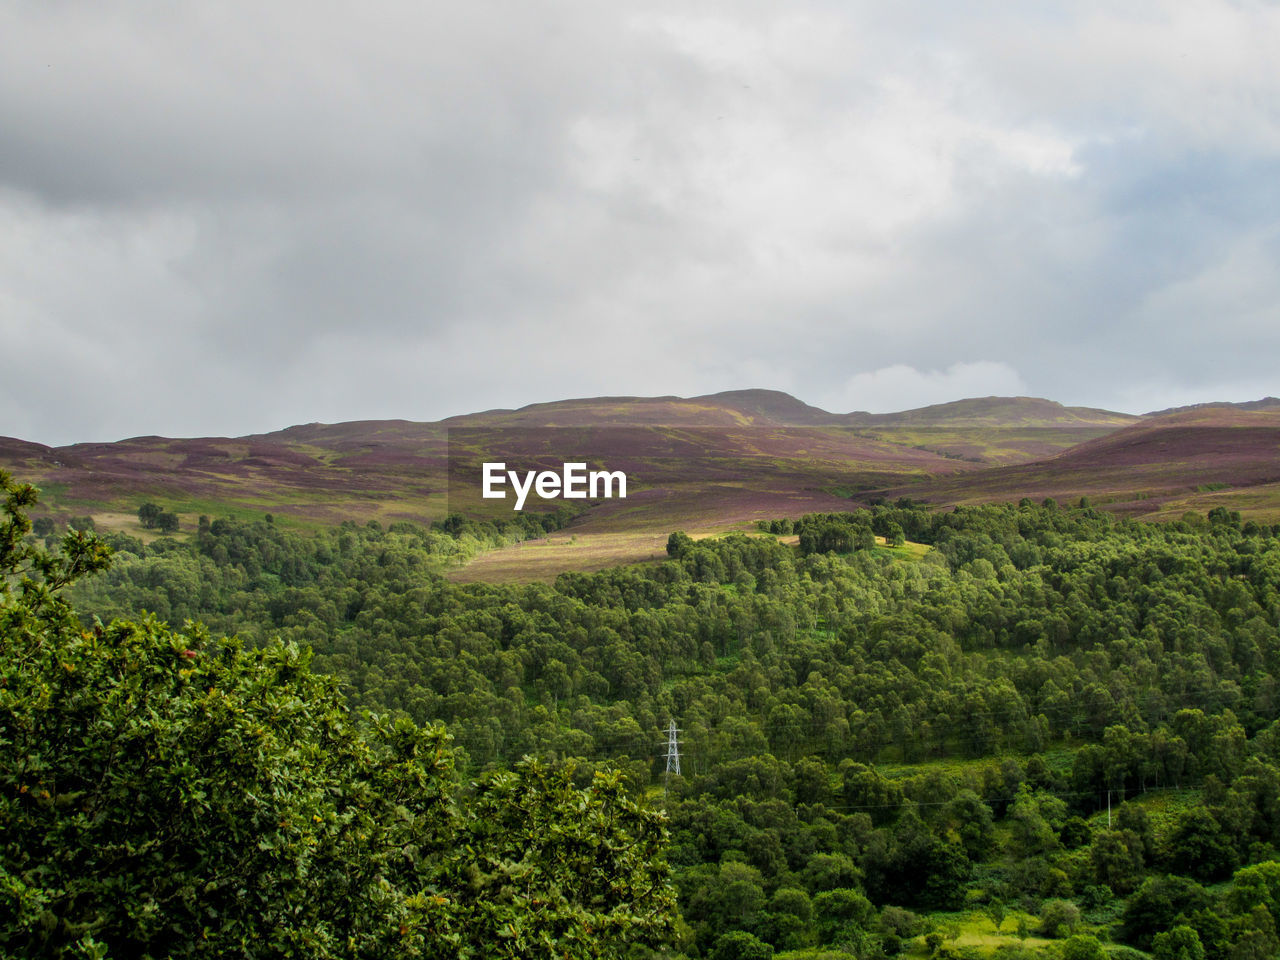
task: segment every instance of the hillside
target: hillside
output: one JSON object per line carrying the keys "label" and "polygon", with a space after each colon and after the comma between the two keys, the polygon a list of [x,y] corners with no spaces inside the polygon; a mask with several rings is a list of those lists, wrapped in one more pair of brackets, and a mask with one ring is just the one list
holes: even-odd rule
{"label": "hillside", "polygon": [[1068,407],[1050,400],[1025,397],[986,397],[958,401],[887,414],[852,413],[845,420],[883,438],[972,462],[990,465],[1010,465],[1052,456],[1078,444],[1108,434],[1139,420],[1132,415],[1081,407]]}
{"label": "hillside", "polygon": [[43,487],[45,505],[57,517],[91,514],[100,526],[142,535],[134,514],[149,499],[181,514],[189,531],[198,515],[251,517],[270,512],[283,522],[312,527],[352,520],[427,522],[454,512],[510,518],[510,505],[480,499],[479,462],[498,459],[530,469],[578,459],[628,473],[628,498],[590,503],[568,531],[484,556],[459,576],[501,580],[553,577],[563,569],[588,569],[661,555],[666,535],[675,528],[702,535],[747,527],[758,519],[840,509],[878,497],[908,496],[941,505],[996,500],[1090,497],[1114,510],[1164,516],[1224,504],[1260,517],[1280,516],[1280,413],[1267,405],[1212,405],[1144,418],[1028,397],[970,399],[889,414],[829,413],[778,391],[744,390],[694,397],[612,397],[573,399],[459,416],[432,423],[401,420],[312,423],[248,437],[179,439],[148,437],[56,447],[0,438],[0,466]]}
{"label": "hillside", "polygon": [[[345,527],[303,536],[264,521],[217,521],[184,542],[150,549],[125,536],[112,570],[76,589],[77,608],[104,620],[150,610],[169,623],[207,623],[212,631],[287,657],[307,646],[356,707],[403,716],[396,740],[440,761],[442,751],[409,738],[405,723],[446,724],[466,806],[485,797],[486,771],[520,770],[521,757],[576,758],[577,784],[624,775],[629,796],[661,807],[670,840],[647,856],[666,856],[682,921],[671,955],[710,958],[1232,958],[1276,957],[1273,891],[1280,885],[1280,527],[1241,521],[1224,510],[1184,523],[1132,523],[1095,510],[1031,504],[957,511],[881,506],[775,523],[774,534],[672,540],[662,562],[559,578],[553,585],[457,585],[435,574],[484,524],[449,531]],[[117,791],[117,809],[131,826],[137,807],[173,822],[172,796],[153,785],[182,760],[156,763],[134,749],[140,722],[119,675],[148,679],[146,718],[163,712],[161,695],[185,697],[198,734],[174,741],[204,748],[211,711],[235,722],[250,756],[307,755],[316,727],[305,728],[298,749],[275,733],[292,718],[330,715],[264,699],[268,681],[231,700],[202,656],[209,638],[160,638],[143,671],[111,669],[101,685],[120,721],[84,728],[82,701],[47,694],[86,675],[76,656],[94,633],[74,631],[62,652],[43,661],[40,718],[64,702],[79,745],[88,736],[102,770],[132,759],[140,789]],[[336,829],[349,815],[314,795],[339,797],[358,778],[334,777],[333,791],[312,791],[294,816],[247,817],[250,849],[280,849],[278,829]],[[542,794],[520,788],[521,813],[613,887],[624,874],[601,868],[599,851],[636,849],[635,833],[613,846],[565,829],[536,810]],[[436,905],[466,904],[478,881],[529,887],[532,836]],[[185,849],[185,825],[226,836],[212,803],[163,837]],[[620,823],[557,788],[575,822],[599,830]],[[260,780],[276,798],[298,779],[273,764]],[[680,770],[669,773],[664,729],[677,729]],[[267,677],[297,677],[299,663],[273,660]],[[1164,948],[1177,937],[1215,949],[1172,953]],[[244,789],[213,796],[238,814]],[[486,837],[511,819],[483,816]],[[363,855],[365,834],[340,848]]]}
{"label": "hillside", "polygon": [[1222,504],[1258,517],[1272,518],[1280,514],[1280,411],[1257,411],[1209,405],[1180,412],[1149,416],[1123,429],[1079,445],[1059,455],[1030,463],[984,471],[969,476],[937,479],[890,488],[883,494],[919,496],[939,505],[1051,497],[1071,500],[1085,495],[1113,510],[1162,516],[1179,515],[1187,509],[1203,511]]}
{"label": "hillside", "polygon": [[951,427],[1000,427],[1083,428],[1104,427],[1113,428],[1135,422],[1140,418],[1132,415],[1092,408],[1065,406],[1057,402],[1040,398],[995,396],[950,402],[894,413],[880,414],[854,413],[846,415],[847,422],[871,425],[902,427],[914,426]]}
{"label": "hillside", "polygon": [[1250,411],[1280,410],[1280,398],[1269,396],[1259,400],[1243,402],[1211,402],[1174,407],[1148,413],[1145,417],[1155,417],[1175,413],[1181,413],[1198,410],[1223,408]]}
{"label": "hillside", "polygon": [[[497,455],[569,457],[568,448],[636,475],[645,493],[628,504],[630,514],[653,514],[657,525],[691,516],[713,526],[803,509],[831,509],[839,496],[908,480],[974,470],[981,464],[1023,461],[1113,428],[1118,414],[1087,418],[1071,407],[1023,398],[988,398],[891,415],[832,414],[778,391],[746,390],[695,397],[613,397],[574,399],[460,416],[433,423],[397,420],[300,425],[248,437],[175,439],[152,436],[52,448],[19,440],[0,440],[0,466],[44,486],[48,506],[64,515],[87,512],[128,519],[141,499],[163,499],[183,513],[270,512],[305,523],[360,519],[436,520],[448,512],[447,439],[466,436],[468,449],[489,445]],[[922,426],[949,430],[941,439],[918,432]],[[479,508],[466,498],[455,507]]]}

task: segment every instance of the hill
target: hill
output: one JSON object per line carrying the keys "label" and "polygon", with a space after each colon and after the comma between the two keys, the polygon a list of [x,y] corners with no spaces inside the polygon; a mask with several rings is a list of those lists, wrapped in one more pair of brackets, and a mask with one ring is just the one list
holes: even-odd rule
{"label": "hill", "polygon": [[939,505],[1014,500],[1022,497],[1068,499],[1085,496],[1114,510],[1173,517],[1187,510],[1203,511],[1222,504],[1267,519],[1280,515],[1280,410],[1247,410],[1232,406],[1206,405],[1165,415],[1151,415],[1121,430],[1086,442],[1056,456],[1025,464],[988,470],[965,477],[935,479],[891,488],[881,495],[921,497]]}
{"label": "hill", "polygon": [[100,526],[150,537],[137,526],[136,508],[148,499],[180,514],[188,531],[198,515],[250,517],[269,513],[291,525],[439,520],[451,512],[510,517],[510,505],[480,498],[479,462],[499,459],[528,470],[577,459],[628,473],[628,499],[590,502],[568,531],[478,559],[461,576],[500,580],[552,576],[564,569],[587,569],[660,555],[673,528],[699,535],[746,527],[761,519],[843,509],[872,498],[909,496],[941,505],[1048,496],[1072,500],[1085,494],[1113,509],[1165,516],[1224,503],[1259,516],[1280,515],[1279,410],[1218,404],[1144,418],[1028,397],[977,398],[887,414],[829,412],[777,391],[745,390],[692,397],[606,397],[573,399],[459,416],[433,423],[399,420],[312,423],[245,437],[174,439],[153,436],[55,447],[0,438],[0,466],[43,487],[44,502],[56,517],[91,514]]}
{"label": "hill", "polygon": [[1069,407],[1047,399],[1024,397],[986,397],[958,401],[887,414],[849,413],[846,420],[889,440],[976,463],[991,465],[1015,464],[1052,456],[1078,444],[1105,435],[1139,420],[1136,416],[1093,408]]}
{"label": "hill", "polygon": [[957,427],[1048,427],[1056,429],[1066,427],[1105,427],[1112,428],[1134,422],[1140,418],[1132,415],[1092,408],[1065,406],[1057,402],[1041,398],[993,396],[949,402],[895,413],[881,414],[855,413],[847,415],[847,421],[872,425],[906,427],[910,426]]}
{"label": "hill", "polygon": [[1175,407],[1149,413],[1144,416],[1153,417],[1174,413],[1180,413],[1215,408],[1221,408],[1251,411],[1280,410],[1280,398],[1269,396],[1259,400],[1244,402],[1211,402]]}
{"label": "hill", "polygon": [[[396,420],[306,424],[252,436],[180,439],[146,436],[109,443],[83,443],[54,448],[15,439],[0,439],[0,465],[45,487],[47,503],[60,513],[91,512],[130,515],[142,498],[162,498],[186,512],[269,511],[304,522],[333,522],[344,518],[429,520],[442,517],[448,509],[447,445],[450,435],[489,440],[498,452],[528,456],[535,436],[546,445],[546,455],[567,456],[555,447],[568,444],[594,458],[638,474],[649,492],[640,505],[664,503],[670,487],[729,483],[752,494],[739,497],[746,515],[720,495],[699,498],[717,523],[755,516],[755,509],[786,510],[830,507],[831,492],[864,490],[923,475],[936,476],[974,469],[976,464],[1019,462],[1114,428],[1125,417],[1026,398],[985,398],[886,415],[829,413],[778,391],[744,390],[694,397],[611,397],[572,399],[454,417],[435,423]],[[929,435],[926,428],[947,430],[945,437]]]}
{"label": "hill", "polygon": [[[432,423],[399,420],[300,425],[269,433],[236,438],[172,439],[152,436],[52,448],[19,440],[0,440],[0,465],[45,489],[45,502],[59,516],[90,513],[109,526],[127,526],[141,501],[158,500],[183,514],[270,513],[301,523],[334,523],[344,519],[431,521],[450,512],[448,448],[512,459],[583,457],[635,475],[638,488],[624,506],[629,517],[638,514],[660,526],[697,517],[712,527],[782,513],[839,507],[848,491],[870,489],[920,475],[940,475],[974,467],[941,454],[843,428],[836,417],[780,393],[742,391],[731,394],[688,399],[613,397],[560,401],[510,410],[493,410]],[[466,496],[454,484],[453,508],[480,509],[477,474]]]}

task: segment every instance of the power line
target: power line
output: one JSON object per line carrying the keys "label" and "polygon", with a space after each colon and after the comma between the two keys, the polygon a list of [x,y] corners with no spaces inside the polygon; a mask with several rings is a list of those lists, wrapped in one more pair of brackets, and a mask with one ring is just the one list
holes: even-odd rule
{"label": "power line", "polygon": [[666,766],[664,777],[664,795],[671,775],[674,771],[677,776],[681,774],[678,735],[680,731],[677,726],[673,717],[669,723],[667,730],[667,743]]}

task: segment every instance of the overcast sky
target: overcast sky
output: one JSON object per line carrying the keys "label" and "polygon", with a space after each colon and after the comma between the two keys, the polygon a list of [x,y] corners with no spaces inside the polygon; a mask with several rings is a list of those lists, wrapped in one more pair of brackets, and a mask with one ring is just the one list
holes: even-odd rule
{"label": "overcast sky", "polygon": [[1024,394],[1136,412],[1182,403],[1280,394],[1280,6],[1262,2],[1072,3],[752,2],[431,2],[7,0],[0,9],[0,433],[51,444],[139,435],[235,435],[303,422],[389,417],[428,420],[482,409],[594,394],[695,394],[750,387],[780,388],[829,410],[895,410],[970,396]]}

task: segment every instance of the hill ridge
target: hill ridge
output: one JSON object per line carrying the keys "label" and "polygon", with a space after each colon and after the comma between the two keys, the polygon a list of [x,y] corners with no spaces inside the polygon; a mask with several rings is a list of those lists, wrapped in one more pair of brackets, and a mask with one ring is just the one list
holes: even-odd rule
{"label": "hill ridge", "polygon": [[1280,509],[1280,403],[1265,398],[1252,406],[1207,404],[1166,414],[1137,416],[1032,397],[979,397],[884,414],[828,412],[782,391],[753,388],[693,396],[576,398],[460,415],[437,421],[394,419],[298,424],[266,434],[181,439],[152,436],[53,447],[0,437],[0,468],[44,488],[46,509],[62,517],[95,514],[105,529],[135,531],[137,506],[150,499],[187,516],[270,513],[303,524],[329,524],[348,519],[425,522],[459,509],[480,515],[496,506],[478,497],[456,499],[450,469],[451,436],[457,451],[532,465],[559,458],[606,463],[635,479],[627,502],[589,505],[575,528],[627,534],[636,530],[710,530],[805,512],[846,509],[880,492],[945,504],[1038,495],[1107,497],[1138,513],[1172,509],[1202,488],[1254,489],[1256,509]]}

